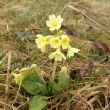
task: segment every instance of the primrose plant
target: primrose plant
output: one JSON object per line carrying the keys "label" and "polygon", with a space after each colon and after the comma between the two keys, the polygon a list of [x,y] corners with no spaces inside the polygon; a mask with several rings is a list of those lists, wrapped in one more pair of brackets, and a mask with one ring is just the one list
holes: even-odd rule
{"label": "primrose plant", "polygon": [[[66,67],[62,67],[61,70],[58,75],[58,81],[56,82],[54,81],[55,77],[56,68],[58,60],[59,61],[66,60],[66,58],[71,58],[69,57],[74,56],[74,53],[78,53],[80,50],[76,48],[71,47],[70,42],[71,41],[68,36],[61,31],[60,28],[63,21],[63,19],[60,15],[56,17],[54,14],[50,15],[49,14],[49,19],[50,20],[46,21],[46,25],[48,26],[50,31],[54,31],[57,32],[53,35],[44,36],[40,34],[36,35],[37,37],[35,40],[36,43],[38,48],[42,51],[41,52],[45,53],[47,45],[48,47],[49,45],[52,49],[53,47],[54,52],[50,53],[49,58],[50,59],[54,59],[54,64],[52,73],[52,77],[49,77],[47,83],[47,78],[45,83],[44,73],[46,73],[40,69],[36,64],[32,64],[30,67],[21,69],[19,72],[19,74],[14,73],[15,79],[16,84],[20,85],[29,93],[33,95],[34,95],[30,102],[29,106],[29,110],[40,110],[44,109],[47,104],[47,99],[52,95],[62,91],[62,90],[66,88],[69,82],[69,76]],[[63,50],[67,50],[67,54],[66,56],[63,52]]]}
{"label": "primrose plant", "polygon": [[[48,45],[49,45],[56,50],[54,51],[56,52],[51,53],[49,56],[50,59],[54,59],[54,64],[52,76],[52,80],[54,81],[55,73],[57,62],[58,61],[62,61],[62,59],[66,60],[67,57],[71,58],[69,57],[74,56],[74,53],[78,53],[79,49],[71,47],[70,44],[70,40],[68,36],[64,34],[63,34],[61,30],[59,30],[63,21],[63,17],[62,19],[60,15],[57,17],[53,14],[51,15],[49,15],[49,19],[50,20],[46,21],[47,26],[48,26],[50,31],[52,31],[56,30],[56,34],[55,35],[47,36],[43,37],[45,36],[38,34],[36,39],[35,40],[39,49],[41,49],[42,52],[45,52],[47,44]],[[67,49],[67,54],[66,56],[60,51],[63,49]]]}

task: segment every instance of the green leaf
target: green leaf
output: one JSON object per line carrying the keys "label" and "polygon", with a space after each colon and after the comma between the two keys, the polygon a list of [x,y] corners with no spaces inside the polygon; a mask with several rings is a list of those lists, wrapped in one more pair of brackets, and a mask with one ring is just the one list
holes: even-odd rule
{"label": "green leaf", "polygon": [[46,102],[47,98],[45,96],[41,96],[37,95],[38,96],[34,96],[31,101],[29,105],[29,110],[43,110],[47,104],[47,100]]}
{"label": "green leaf", "polygon": [[34,95],[40,93],[40,91],[43,95],[47,95],[48,94],[47,89],[47,88],[46,84],[41,74],[41,71],[35,66],[33,67],[29,67],[31,68],[25,71],[24,70],[22,74],[24,74],[23,80],[22,81],[22,85],[27,92],[29,92],[29,93]]}
{"label": "green leaf", "polygon": [[43,95],[47,95],[48,93],[47,88],[48,87],[40,83],[38,83],[40,91],[41,91]]}
{"label": "green leaf", "polygon": [[63,89],[66,88],[69,83],[69,76],[67,70],[67,68],[65,67],[63,67],[60,72],[58,76],[58,85],[61,86],[59,87]]}
{"label": "green leaf", "polygon": [[28,38],[30,40],[31,40],[33,36],[32,35],[30,31],[28,30],[29,31],[17,32],[15,33],[21,40],[22,41],[26,40]]}
{"label": "green leaf", "polygon": [[63,67],[58,75],[58,83],[56,85],[55,82],[52,89],[52,93],[55,93],[53,94],[57,93],[66,88],[69,83],[69,74],[68,76],[67,68],[65,67]]}
{"label": "green leaf", "polygon": [[48,94],[51,95],[52,95],[53,83],[52,79],[50,78],[49,77],[48,88]]}
{"label": "green leaf", "polygon": [[60,84],[54,84],[53,88],[52,93],[55,93],[53,94],[57,93],[63,89],[58,85]]}
{"label": "green leaf", "polygon": [[39,93],[43,93],[41,94],[46,95],[48,94],[47,87],[47,86],[44,80],[42,75],[43,73],[44,72],[40,70],[37,65],[33,64],[31,67],[27,68],[25,68],[21,69],[19,74],[14,74],[16,73],[12,74],[16,77],[14,79],[16,83],[16,84],[20,85],[22,81],[22,85],[25,90],[29,93],[35,95]]}

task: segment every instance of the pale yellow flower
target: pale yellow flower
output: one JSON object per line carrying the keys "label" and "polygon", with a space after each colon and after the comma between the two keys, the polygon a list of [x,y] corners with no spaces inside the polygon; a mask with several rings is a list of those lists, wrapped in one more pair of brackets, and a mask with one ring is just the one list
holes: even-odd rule
{"label": "pale yellow flower", "polygon": [[16,83],[16,84],[20,85],[20,82],[21,84],[23,77],[22,79],[22,74],[15,74],[14,72],[13,76],[14,74],[14,79]]}
{"label": "pale yellow flower", "polygon": [[55,61],[62,61],[62,57],[65,61],[66,59],[66,58],[62,52],[61,53],[60,48],[59,48],[54,52],[49,55],[50,60],[51,59],[55,59]]}
{"label": "pale yellow flower", "polygon": [[44,53],[46,50],[46,46],[45,46],[41,48],[41,52]]}
{"label": "pale yellow flower", "polygon": [[39,37],[35,39],[35,41],[37,44],[38,48],[40,48],[42,52],[45,52],[46,46],[47,44],[46,37],[43,36],[39,34],[36,36]]}
{"label": "pale yellow flower", "polygon": [[35,40],[36,44],[37,42],[38,48],[41,48],[45,46],[46,42],[46,38],[43,36],[39,34],[35,36],[37,36],[37,38]]}
{"label": "pale yellow flower", "polygon": [[63,23],[63,17],[62,19],[60,15],[56,17],[53,13],[52,15],[49,15],[49,20],[46,21],[46,25],[48,26],[50,31],[56,30],[60,29],[61,25],[62,21]]}
{"label": "pale yellow flower", "polygon": [[49,43],[51,47],[56,48],[58,48],[60,46],[60,42],[59,38],[55,37],[53,37],[50,39],[50,43]]}
{"label": "pale yellow flower", "polygon": [[69,44],[68,48],[67,57],[71,58],[69,57],[74,56],[74,53],[78,53],[80,50],[76,48],[72,48]]}
{"label": "pale yellow flower", "polygon": [[61,44],[63,49],[67,49],[69,44],[70,39],[67,37],[69,36],[63,35],[61,37]]}

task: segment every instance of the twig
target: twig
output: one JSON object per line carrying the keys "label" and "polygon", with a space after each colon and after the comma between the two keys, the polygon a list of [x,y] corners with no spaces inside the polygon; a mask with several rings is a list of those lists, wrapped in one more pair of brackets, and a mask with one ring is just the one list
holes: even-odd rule
{"label": "twig", "polygon": [[0,66],[5,59],[6,59],[9,54],[9,52],[0,62]]}
{"label": "twig", "polygon": [[80,13],[85,17],[89,19],[97,25],[106,31],[110,34],[110,31],[105,28],[98,23],[94,20],[88,16],[84,13],[82,12],[78,9],[73,6],[69,5],[66,5],[61,11],[59,14],[61,14],[64,10],[66,7],[71,8],[73,10],[78,11],[76,12]]}
{"label": "twig", "polygon": [[[3,104],[12,108],[12,110],[16,110],[16,108],[15,107],[5,103],[1,101],[0,100],[0,104]],[[1,109],[0,108],[0,110],[1,110]],[[2,110],[3,110],[3,109],[2,108]]]}
{"label": "twig", "polygon": [[6,24],[6,28],[8,33],[9,33],[9,26],[10,25]]}
{"label": "twig", "polygon": [[19,110],[19,108],[20,108],[29,102],[29,100],[26,101],[26,102],[22,104],[18,107],[17,106],[17,110]]}
{"label": "twig", "polygon": [[[16,95],[16,96],[11,106],[13,106],[13,105],[16,101],[19,94],[19,93],[21,86],[22,82],[21,81]],[[11,109],[12,108],[8,109],[11,110]]]}
{"label": "twig", "polygon": [[62,15],[61,14],[67,6],[66,4],[63,9],[62,9],[58,15]]}
{"label": "twig", "polygon": [[110,103],[102,110],[107,110],[108,107],[108,110],[109,110],[110,104]]}
{"label": "twig", "polygon": [[[6,85],[5,96],[6,94],[5,99],[5,103],[7,104],[8,100],[8,96],[9,86],[9,77],[10,71],[11,59],[11,52],[9,52],[8,60],[7,73],[6,81]],[[6,106],[5,104],[4,110],[7,110],[7,105]]]}

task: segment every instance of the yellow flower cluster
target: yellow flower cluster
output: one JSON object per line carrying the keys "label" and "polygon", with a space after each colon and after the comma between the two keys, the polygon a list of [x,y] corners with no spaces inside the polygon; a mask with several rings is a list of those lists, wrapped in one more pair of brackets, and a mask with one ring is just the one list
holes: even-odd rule
{"label": "yellow flower cluster", "polygon": [[[35,42],[36,42],[39,49],[41,49],[42,52],[45,52],[47,44],[48,46],[49,44],[52,48],[56,49],[56,51],[50,54],[49,57],[51,59],[55,59],[55,61],[62,61],[62,59],[66,60],[66,57],[67,57],[71,58],[69,57],[74,56],[74,53],[78,53],[78,51],[81,51],[79,49],[71,47],[70,44],[70,40],[68,36],[64,34],[60,31],[58,33],[59,28],[60,29],[62,21],[63,23],[63,18],[61,18],[60,14],[57,18],[54,14],[51,15],[49,15],[49,19],[50,20],[46,21],[47,26],[48,26],[50,31],[57,30],[57,34],[55,35],[49,36],[45,36],[45,37],[39,34],[38,33],[36,40],[35,38]],[[67,56],[64,55],[61,51],[61,47],[63,49],[67,49]]]}

